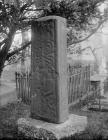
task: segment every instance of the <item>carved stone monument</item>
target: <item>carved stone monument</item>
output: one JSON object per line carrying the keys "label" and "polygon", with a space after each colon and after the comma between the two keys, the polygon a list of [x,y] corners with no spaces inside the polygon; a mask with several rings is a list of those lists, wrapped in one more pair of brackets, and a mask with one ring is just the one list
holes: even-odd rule
{"label": "carved stone monument", "polygon": [[37,119],[41,119],[50,122],[56,123],[60,123],[66,121],[68,118],[68,102],[67,81],[67,61],[66,50],[67,46],[66,31],[66,19],[62,18],[63,17],[51,16],[47,16],[49,17],[44,17],[37,20],[32,23],[32,36],[31,57],[31,69],[32,73],[31,86],[31,94],[33,95],[32,99],[31,108],[31,117]]}

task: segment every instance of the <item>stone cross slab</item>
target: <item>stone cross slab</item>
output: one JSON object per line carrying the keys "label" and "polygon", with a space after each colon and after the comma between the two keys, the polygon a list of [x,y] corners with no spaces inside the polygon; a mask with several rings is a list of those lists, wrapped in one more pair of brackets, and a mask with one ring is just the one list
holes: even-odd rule
{"label": "stone cross slab", "polygon": [[32,36],[31,57],[31,69],[32,73],[31,86],[32,101],[31,106],[31,117],[37,119],[41,119],[49,122],[56,123],[61,123],[67,120],[68,116],[68,103],[67,82],[67,61],[66,50],[67,46],[66,27],[66,19],[56,16],[46,16],[48,17],[44,17],[37,20],[32,23]]}

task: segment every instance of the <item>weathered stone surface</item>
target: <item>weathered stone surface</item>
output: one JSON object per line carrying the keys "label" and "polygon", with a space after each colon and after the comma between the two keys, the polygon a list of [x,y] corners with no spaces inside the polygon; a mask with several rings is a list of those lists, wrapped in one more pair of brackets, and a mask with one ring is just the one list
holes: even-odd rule
{"label": "weathered stone surface", "polygon": [[32,23],[32,36],[31,57],[31,68],[32,72],[31,89],[31,94],[33,95],[32,99],[31,110],[31,116],[34,118],[40,118],[46,120],[50,122],[60,123],[65,121],[68,117],[68,103],[67,82],[67,62],[66,49],[67,45],[66,34],[66,20],[63,18],[55,16],[50,16],[42,18]]}
{"label": "weathered stone surface", "polygon": [[20,118],[17,123],[18,123],[18,132],[25,135],[25,136],[33,138],[37,138],[52,139],[60,139],[62,138],[71,136],[75,134],[75,133],[79,133],[85,130],[85,128],[87,125],[87,117],[83,116],[80,116],[72,114],[69,117],[69,119],[63,123],[59,124],[48,123],[43,121],[38,120],[29,118]]}

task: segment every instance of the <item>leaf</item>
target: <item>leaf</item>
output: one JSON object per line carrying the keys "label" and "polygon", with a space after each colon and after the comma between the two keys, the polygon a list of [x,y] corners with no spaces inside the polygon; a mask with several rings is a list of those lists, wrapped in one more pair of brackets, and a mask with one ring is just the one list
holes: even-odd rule
{"label": "leaf", "polygon": [[28,5],[29,4],[27,4],[23,5],[20,9],[21,14],[26,8]]}
{"label": "leaf", "polygon": [[18,12],[17,8],[13,5],[11,5],[10,9],[11,7],[10,11],[10,14],[14,14]]}

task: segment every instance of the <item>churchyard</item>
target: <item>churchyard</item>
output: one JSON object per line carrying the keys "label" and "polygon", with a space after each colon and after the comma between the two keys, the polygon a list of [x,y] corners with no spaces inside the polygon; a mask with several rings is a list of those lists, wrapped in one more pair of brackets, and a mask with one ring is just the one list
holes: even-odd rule
{"label": "churchyard", "polygon": [[[107,137],[107,125],[108,107],[107,100],[108,98],[106,93],[103,98],[103,93],[107,91],[107,80],[105,75],[96,75],[91,78],[91,69],[90,65],[81,65],[73,66],[68,60],[66,46],[67,48],[66,27],[66,19],[56,16],[50,16],[38,19],[37,21],[32,22],[32,34],[31,57],[31,71],[23,73],[15,72],[16,87],[15,92],[17,97],[12,100],[7,100],[13,103],[4,106],[0,108],[1,117],[0,122],[1,120],[0,133],[1,133],[0,137],[8,136],[6,137],[19,137],[19,139],[22,137],[34,138],[47,139],[60,139],[72,137],[81,138]],[[2,99],[4,103],[0,103],[4,105],[5,100]]]}

